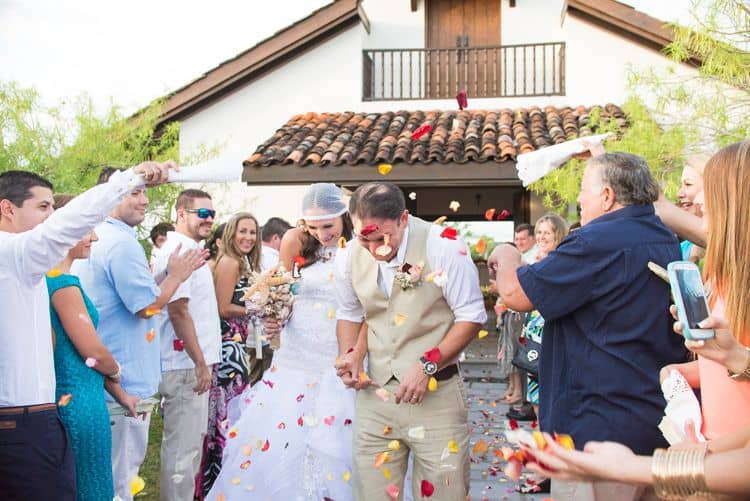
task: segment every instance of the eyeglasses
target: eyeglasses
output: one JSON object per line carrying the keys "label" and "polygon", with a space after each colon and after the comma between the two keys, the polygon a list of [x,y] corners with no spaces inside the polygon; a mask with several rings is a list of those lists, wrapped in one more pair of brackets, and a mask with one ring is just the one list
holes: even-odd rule
{"label": "eyeglasses", "polygon": [[193,213],[197,214],[198,218],[205,219],[209,218],[214,218],[216,214],[215,210],[204,208],[200,208],[196,209],[185,209],[186,212]]}

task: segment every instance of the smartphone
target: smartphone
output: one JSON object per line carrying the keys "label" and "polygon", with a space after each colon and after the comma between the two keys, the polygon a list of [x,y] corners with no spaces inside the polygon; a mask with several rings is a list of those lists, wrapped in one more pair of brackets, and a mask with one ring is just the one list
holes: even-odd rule
{"label": "smartphone", "polygon": [[701,340],[714,338],[715,332],[711,329],[702,329],[697,325],[710,314],[705,290],[699,269],[695,264],[689,261],[676,261],[669,264],[667,269],[672,293],[677,309],[679,319],[683,326],[683,336],[690,340]]}

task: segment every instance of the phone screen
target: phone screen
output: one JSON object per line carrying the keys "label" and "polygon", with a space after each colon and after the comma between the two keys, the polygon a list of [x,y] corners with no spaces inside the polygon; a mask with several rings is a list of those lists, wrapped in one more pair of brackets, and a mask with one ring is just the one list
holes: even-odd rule
{"label": "phone screen", "polygon": [[700,274],[697,268],[688,269],[680,268],[675,270],[676,275],[688,325],[692,329],[699,329],[698,323],[709,316],[706,299],[705,292]]}

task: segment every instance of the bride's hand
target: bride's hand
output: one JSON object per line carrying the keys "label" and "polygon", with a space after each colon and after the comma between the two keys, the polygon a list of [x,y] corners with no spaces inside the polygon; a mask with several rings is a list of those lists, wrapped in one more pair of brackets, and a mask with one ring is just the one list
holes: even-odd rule
{"label": "bride's hand", "polygon": [[276,337],[280,334],[282,325],[282,321],[274,317],[266,317],[263,319],[264,325],[264,333],[268,341],[269,341]]}
{"label": "bride's hand", "polygon": [[351,352],[341,355],[337,360],[334,365],[337,374],[347,388],[352,388],[358,390],[365,389],[372,384],[371,380],[360,381],[360,374],[364,372],[364,356],[352,350]]}

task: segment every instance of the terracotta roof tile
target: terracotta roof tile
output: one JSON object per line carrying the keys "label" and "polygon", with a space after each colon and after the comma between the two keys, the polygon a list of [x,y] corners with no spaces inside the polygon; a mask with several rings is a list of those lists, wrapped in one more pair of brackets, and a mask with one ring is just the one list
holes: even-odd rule
{"label": "terracotta roof tile", "polygon": [[[574,108],[537,107],[495,110],[402,111],[377,113],[308,113],[295,115],[270,138],[261,145],[244,163],[245,167],[281,164],[308,165],[323,165],[398,163],[430,163],[503,162],[515,159],[518,154],[561,143],[567,140],[594,134],[596,130],[591,124],[591,111],[600,114],[604,123],[614,120],[621,127],[627,126],[627,120],[622,110],[613,103],[602,107],[586,108],[581,106]],[[413,130],[424,124],[432,125],[432,130],[415,141],[412,137]]]}

